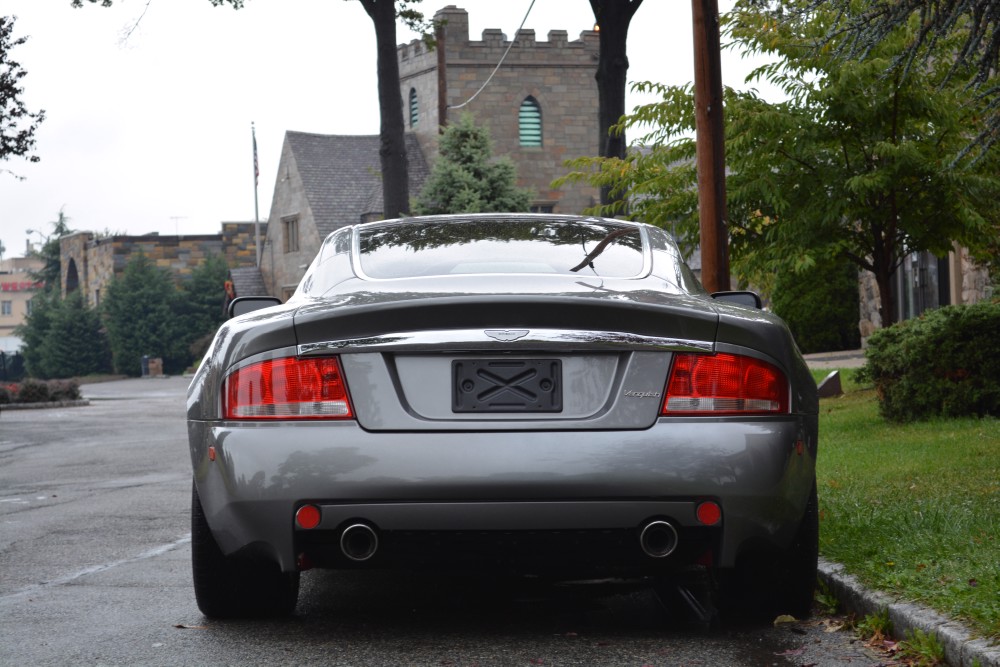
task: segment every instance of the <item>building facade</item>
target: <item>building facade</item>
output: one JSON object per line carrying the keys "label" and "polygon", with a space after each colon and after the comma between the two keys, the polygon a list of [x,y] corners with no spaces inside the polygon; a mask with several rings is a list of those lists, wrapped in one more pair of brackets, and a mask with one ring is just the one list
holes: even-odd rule
{"label": "building facade", "polygon": [[16,328],[24,323],[26,317],[31,313],[32,299],[37,291],[44,286],[32,278],[32,274],[44,268],[44,262],[33,257],[3,259],[0,263],[0,352],[11,354],[15,353],[21,348],[22,342],[15,332]]}
{"label": "building facade", "polygon": [[599,190],[582,182],[552,189],[552,180],[568,172],[564,160],[599,154],[599,100],[595,76],[599,49],[599,34],[594,31],[583,31],[577,40],[570,41],[566,31],[550,30],[545,41],[538,41],[533,30],[520,30],[512,44],[499,29],[484,30],[481,40],[470,40],[468,12],[450,5],[436,12],[435,19],[440,25],[437,48],[431,51],[419,40],[398,47],[400,89],[407,129],[416,135],[431,165],[436,157],[440,127],[466,111],[474,115],[477,124],[488,128],[494,143],[494,154],[509,156],[517,167],[518,185],[534,192],[533,209],[541,212],[578,213],[599,201]]}

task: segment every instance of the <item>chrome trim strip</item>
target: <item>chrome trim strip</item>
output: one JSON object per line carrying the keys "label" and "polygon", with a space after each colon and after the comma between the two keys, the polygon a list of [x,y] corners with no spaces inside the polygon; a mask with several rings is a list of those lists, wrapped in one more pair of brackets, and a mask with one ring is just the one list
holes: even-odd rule
{"label": "chrome trim strip", "polygon": [[410,351],[465,351],[506,349],[526,349],[544,347],[547,351],[554,348],[569,350],[585,347],[589,349],[640,349],[651,348],[674,351],[713,352],[715,346],[712,342],[651,336],[611,331],[587,331],[552,329],[532,329],[523,337],[515,341],[499,343],[488,335],[484,329],[449,330],[397,332],[362,338],[336,340],[298,345],[298,356],[324,355],[343,351],[358,352],[387,350]]}

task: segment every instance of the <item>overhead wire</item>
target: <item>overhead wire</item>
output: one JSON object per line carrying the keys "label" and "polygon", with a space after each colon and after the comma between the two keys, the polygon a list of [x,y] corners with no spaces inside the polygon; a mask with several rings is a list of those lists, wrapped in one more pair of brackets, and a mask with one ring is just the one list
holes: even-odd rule
{"label": "overhead wire", "polygon": [[480,88],[467,100],[461,104],[457,105],[448,105],[447,109],[459,109],[464,107],[471,103],[489,84],[502,65],[507,56],[517,39],[533,7],[535,0],[532,0],[519,27],[513,38],[496,66],[490,75]]}

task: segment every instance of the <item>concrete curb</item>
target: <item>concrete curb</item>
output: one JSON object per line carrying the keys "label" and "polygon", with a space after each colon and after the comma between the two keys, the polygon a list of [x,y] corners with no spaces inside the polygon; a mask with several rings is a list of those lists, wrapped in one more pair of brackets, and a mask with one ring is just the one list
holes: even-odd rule
{"label": "concrete curb", "polygon": [[90,400],[84,399],[79,400],[57,401],[52,401],[32,403],[13,403],[0,405],[0,412],[15,410],[30,410],[75,407],[86,406],[90,405]]}
{"label": "concrete curb", "polygon": [[845,573],[842,565],[820,559],[819,578],[847,611],[861,617],[887,609],[895,637],[901,639],[908,633],[918,629],[925,633],[935,635],[943,645],[947,664],[953,667],[1000,667],[1000,647],[982,639],[977,639],[962,625],[936,612],[912,603],[896,601],[886,594],[865,589],[853,575]]}

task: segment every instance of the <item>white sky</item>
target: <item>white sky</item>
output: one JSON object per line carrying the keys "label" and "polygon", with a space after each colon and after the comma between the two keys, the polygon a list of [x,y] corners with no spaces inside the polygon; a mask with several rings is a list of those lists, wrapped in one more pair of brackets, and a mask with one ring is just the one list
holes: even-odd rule
{"label": "white sky", "polygon": [[[37,244],[41,236],[30,229],[49,234],[61,208],[69,218],[71,229],[126,234],[216,234],[222,221],[254,220],[251,123],[255,122],[261,174],[258,195],[261,222],[267,219],[284,132],[292,130],[332,134],[377,134],[379,127],[374,29],[361,4],[352,0],[247,0],[244,10],[211,6],[208,0],[151,0],[137,30],[124,43],[121,38],[147,7],[147,0],[115,0],[112,9],[95,4],[72,10],[69,0],[0,0],[0,14],[17,16],[14,37],[30,36],[9,55],[26,69],[21,98],[30,111],[46,110],[46,119],[36,134],[38,164],[12,157],[0,166],[27,178],[22,182],[0,173],[0,238],[7,249],[5,257],[23,256],[27,240]],[[673,0],[645,0],[632,22],[628,44],[630,81],[651,80],[667,84],[684,84],[693,78],[690,3]],[[469,11],[471,38],[478,39],[485,28],[500,28],[510,39],[521,22],[531,0],[423,0],[423,10],[429,15],[449,3]],[[542,41],[550,29],[565,29],[572,40],[595,23],[587,0],[537,0],[525,25]],[[751,65],[732,52],[723,52],[723,76],[726,83],[740,88]],[[402,44],[415,37],[400,26],[396,35]],[[643,101],[630,95],[628,108]],[[721,0],[723,12],[733,3]]]}

